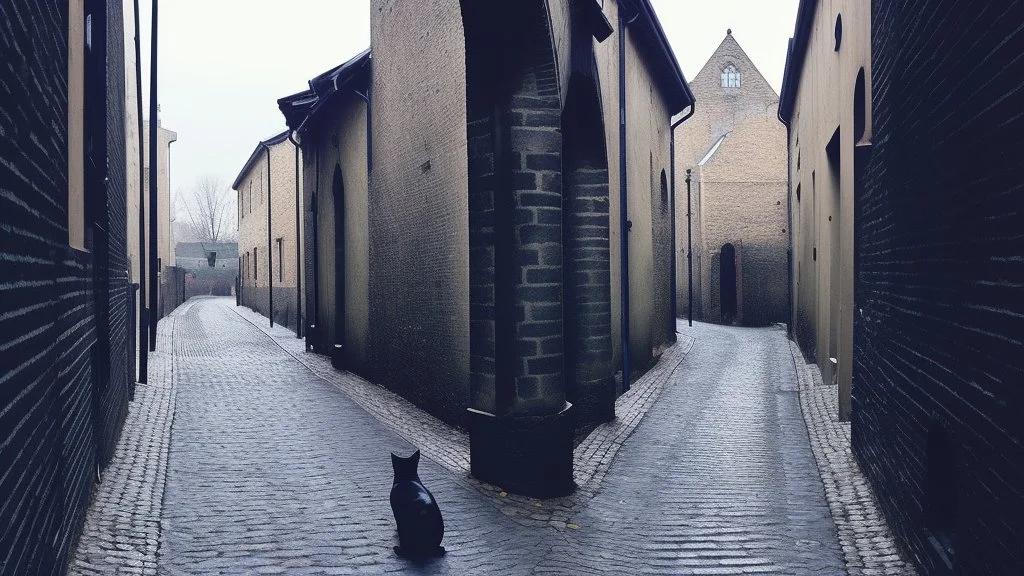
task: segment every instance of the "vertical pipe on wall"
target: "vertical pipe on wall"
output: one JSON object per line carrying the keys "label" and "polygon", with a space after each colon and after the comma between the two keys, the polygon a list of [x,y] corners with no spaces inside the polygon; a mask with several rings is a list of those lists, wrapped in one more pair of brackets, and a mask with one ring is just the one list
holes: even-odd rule
{"label": "vertical pipe on wall", "polygon": [[[313,265],[312,282],[312,312],[311,321],[307,335],[307,348],[319,349],[320,334],[317,325],[319,318],[319,249],[318,230],[320,166],[320,152],[314,141],[315,156],[314,179],[314,187],[310,209],[312,214],[312,261]],[[308,342],[311,334],[313,342]]]}
{"label": "vertical pipe on wall", "polygon": [[294,137],[297,132],[293,131],[289,135],[289,139],[295,147],[295,225],[296,229],[295,244],[296,304],[296,338],[302,338],[302,274],[303,268],[301,264],[301,237],[302,233],[301,220],[301,211],[300,206],[301,202],[300,181],[300,148],[299,144]]}
{"label": "vertical pipe on wall", "polygon": [[272,208],[271,157],[270,147],[265,143],[261,143],[266,152],[267,164],[267,189],[266,193],[267,221],[267,249],[268,271],[268,312],[270,327],[274,327],[273,286],[273,259],[272,230]]}
{"label": "vertical pipe on wall", "polygon": [[149,314],[149,349],[154,352],[156,348],[158,314],[157,310],[158,276],[157,260],[158,214],[158,192],[157,187],[159,162],[157,156],[159,133],[157,82],[158,74],[157,66],[158,40],[158,0],[152,0],[152,12],[150,90],[150,129],[149,140],[150,160],[149,197],[150,201],[149,258],[150,269],[149,278],[150,291],[149,296],[150,307]]}
{"label": "vertical pipe on wall", "polygon": [[631,227],[627,217],[626,129],[626,82],[625,75],[626,55],[625,28],[628,23],[623,16],[621,5],[618,12],[619,90],[619,167],[620,225],[620,272],[621,326],[622,388],[623,392],[628,391],[630,382],[629,345],[629,252],[628,233]]}
{"label": "vertical pipe on wall", "polygon": [[139,0],[134,0],[135,48],[136,64],[136,95],[139,147],[139,205],[138,209],[139,273],[139,296],[137,304],[139,310],[138,327],[138,336],[135,343],[138,347],[139,360],[138,371],[138,382],[147,383],[148,367],[148,346],[140,344],[147,341],[149,331],[148,324],[146,264],[145,211],[145,147],[141,67],[140,11],[139,6]]}
{"label": "vertical pipe on wall", "polygon": [[693,305],[692,243],[692,215],[691,192],[691,169],[687,169],[686,173],[687,195],[687,238],[688,242],[687,247],[688,283],[688,311],[687,315],[688,321],[688,326],[692,327],[693,315],[692,311]]}
{"label": "vertical pipe on wall", "polygon": [[671,264],[671,313],[673,332],[675,328],[675,322],[678,317],[677,288],[676,227],[676,195],[675,191],[676,175],[675,128],[695,114],[695,104],[691,104],[688,112],[678,120],[670,123],[670,182],[671,242],[672,249]]}

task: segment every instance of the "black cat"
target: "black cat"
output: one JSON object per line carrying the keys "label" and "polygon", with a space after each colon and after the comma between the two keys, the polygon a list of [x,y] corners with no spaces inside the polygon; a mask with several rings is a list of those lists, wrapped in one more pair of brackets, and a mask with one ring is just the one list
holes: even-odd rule
{"label": "black cat", "polygon": [[434,497],[421,482],[417,471],[420,454],[418,450],[409,457],[404,458],[391,454],[394,471],[394,481],[390,496],[390,502],[396,520],[400,545],[394,548],[397,555],[413,558],[423,558],[445,554],[445,549],[440,545],[444,534],[444,525],[440,510]]}

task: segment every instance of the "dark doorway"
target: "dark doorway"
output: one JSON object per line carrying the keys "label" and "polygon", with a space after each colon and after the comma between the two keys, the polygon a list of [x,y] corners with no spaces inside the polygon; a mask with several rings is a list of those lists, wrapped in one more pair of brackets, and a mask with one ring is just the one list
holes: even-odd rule
{"label": "dark doorway", "polygon": [[341,167],[336,165],[333,176],[332,185],[334,228],[334,313],[334,343],[331,355],[333,365],[337,368],[342,368],[342,349],[345,338],[345,234],[344,189]]}
{"label": "dark doorway", "polygon": [[735,321],[737,313],[737,276],[735,247],[730,243],[725,243],[721,250],[720,279],[720,294],[722,321],[725,324],[731,324]]}

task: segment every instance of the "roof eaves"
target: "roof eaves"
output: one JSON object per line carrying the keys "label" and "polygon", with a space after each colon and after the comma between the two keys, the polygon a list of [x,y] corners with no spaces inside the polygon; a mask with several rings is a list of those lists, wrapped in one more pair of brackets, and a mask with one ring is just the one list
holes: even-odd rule
{"label": "roof eaves", "polygon": [[301,132],[310,119],[318,115],[332,97],[344,87],[348,87],[355,81],[360,80],[369,86],[369,69],[372,59],[371,49],[367,48],[346,62],[314,78],[309,81],[310,89],[316,96],[316,100],[310,107],[296,129]]}
{"label": "roof eaves", "polygon": [[781,121],[788,126],[791,120],[794,109],[796,92],[799,85],[811,33],[818,0],[800,0],[793,36],[789,43],[778,114]]}
{"label": "roof eaves", "polygon": [[242,180],[245,176],[252,168],[258,160],[265,146],[273,146],[287,140],[291,130],[285,130],[280,133],[276,134],[265,140],[260,141],[255,148],[253,152],[232,184],[232,189],[238,190]]}
{"label": "roof eaves", "polygon": [[672,116],[695,103],[696,101],[683,72],[668,41],[667,37],[649,0],[633,0],[636,9],[640,16],[640,22],[646,30],[637,36],[640,41],[647,41],[662,59],[661,65],[664,71],[668,72],[667,86],[669,94],[669,106]]}

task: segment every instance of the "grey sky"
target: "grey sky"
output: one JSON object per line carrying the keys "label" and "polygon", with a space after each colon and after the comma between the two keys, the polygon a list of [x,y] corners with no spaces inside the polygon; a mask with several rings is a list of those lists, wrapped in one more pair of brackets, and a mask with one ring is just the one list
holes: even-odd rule
{"label": "grey sky", "polygon": [[[202,175],[215,174],[231,183],[259,140],[285,129],[283,119],[275,103],[278,98],[307,88],[307,79],[340,63],[369,46],[369,0],[163,0],[159,13],[159,89],[162,125],[178,133],[178,141],[172,145],[171,180],[173,189],[188,188]],[[713,52],[729,28],[776,91],[780,89],[788,39],[792,34],[798,0],[651,0],[688,80],[693,78]],[[148,116],[148,79],[151,0],[141,0],[145,107]]]}

